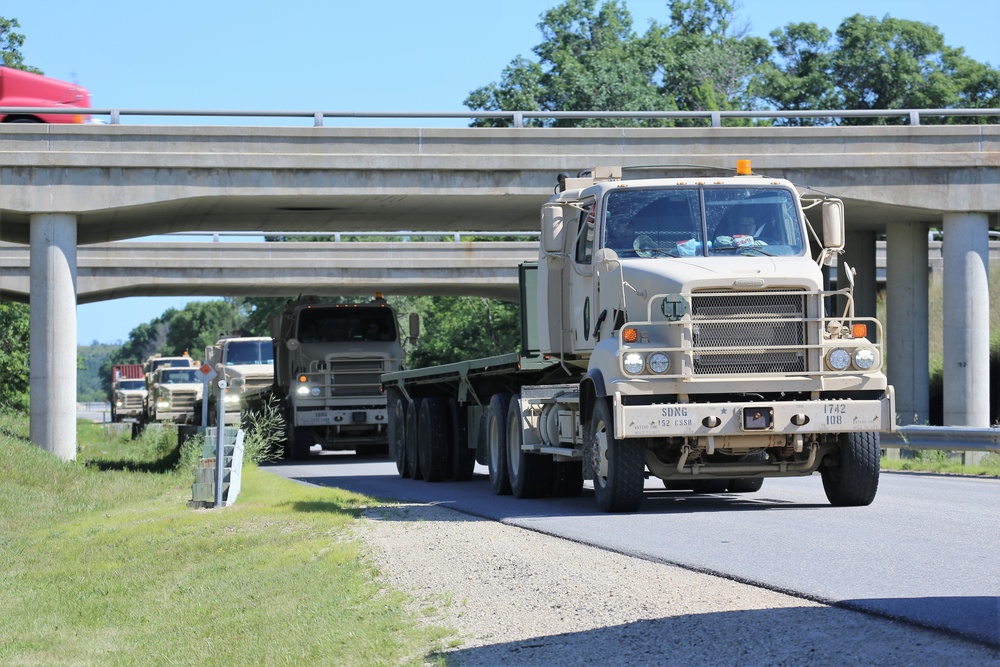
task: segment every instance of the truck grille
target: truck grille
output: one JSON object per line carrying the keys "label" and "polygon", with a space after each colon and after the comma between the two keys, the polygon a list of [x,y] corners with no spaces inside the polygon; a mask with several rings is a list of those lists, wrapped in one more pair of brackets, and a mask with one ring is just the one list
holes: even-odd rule
{"label": "truck grille", "polygon": [[141,409],[143,405],[143,397],[138,395],[133,396],[124,396],[124,408],[131,410],[137,409]]}
{"label": "truck grille", "polygon": [[329,372],[331,373],[330,384],[330,395],[334,397],[381,396],[381,375],[384,371],[384,363],[381,358],[361,359],[339,359],[332,357],[327,360]]}
{"label": "truck grille", "polygon": [[[756,292],[735,292],[729,295],[692,296],[692,308],[694,363],[695,374],[707,375],[751,373],[784,373],[805,371],[805,296],[787,293],[771,294]],[[783,345],[787,349],[774,349]]]}
{"label": "truck grille", "polygon": [[172,412],[193,410],[194,405],[196,398],[196,391],[174,391],[169,394],[170,410]]}

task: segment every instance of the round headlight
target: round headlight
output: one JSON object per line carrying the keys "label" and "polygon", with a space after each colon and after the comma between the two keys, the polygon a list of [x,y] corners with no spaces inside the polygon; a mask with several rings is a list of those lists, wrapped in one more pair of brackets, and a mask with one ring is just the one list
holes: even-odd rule
{"label": "round headlight", "polygon": [[647,361],[650,371],[657,374],[662,374],[668,371],[670,366],[670,362],[669,358],[665,353],[657,352],[650,355]]}
{"label": "round headlight", "polygon": [[317,397],[320,396],[321,391],[320,387],[312,387],[310,391],[310,392],[313,397]]}
{"label": "round headlight", "polygon": [[623,364],[625,370],[631,374],[638,374],[644,369],[644,359],[642,355],[636,352],[630,352],[624,357]]}
{"label": "round headlight", "polygon": [[861,370],[869,370],[874,365],[876,357],[875,351],[871,348],[863,347],[855,350],[853,357],[854,365]]}
{"label": "round headlight", "polygon": [[847,368],[851,362],[851,358],[848,352],[840,347],[830,352],[827,359],[827,362],[830,368],[834,370],[841,371]]}

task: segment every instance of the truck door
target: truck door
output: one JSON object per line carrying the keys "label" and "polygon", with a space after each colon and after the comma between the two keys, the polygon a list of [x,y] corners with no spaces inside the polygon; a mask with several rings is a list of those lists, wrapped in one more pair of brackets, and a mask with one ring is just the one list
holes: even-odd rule
{"label": "truck door", "polygon": [[584,203],[576,224],[574,246],[571,250],[570,270],[563,272],[564,278],[568,283],[564,292],[569,298],[570,322],[564,323],[570,327],[573,346],[572,353],[577,354],[593,350],[594,344],[593,329],[597,315],[594,288],[594,274],[592,260],[595,246],[596,224],[596,203],[592,201]]}

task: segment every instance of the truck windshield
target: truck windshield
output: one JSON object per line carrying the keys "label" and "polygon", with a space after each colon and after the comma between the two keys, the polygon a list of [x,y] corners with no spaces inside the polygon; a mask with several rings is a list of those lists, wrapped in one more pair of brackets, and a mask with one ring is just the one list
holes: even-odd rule
{"label": "truck windshield", "polygon": [[335,343],[361,341],[366,342],[391,342],[397,339],[394,312],[387,308],[345,308],[311,308],[301,312],[298,324],[298,338],[301,343]]}
{"label": "truck windshield", "polygon": [[197,369],[190,368],[188,369],[172,369],[167,371],[163,371],[161,377],[161,383],[168,384],[194,383],[200,381],[196,375]]}
{"label": "truck windshield", "polygon": [[190,360],[186,359],[168,359],[154,360],[150,369],[155,370],[162,367],[173,367],[186,368],[191,366]]}
{"label": "truck windshield", "polygon": [[121,390],[140,390],[145,389],[145,382],[142,380],[124,380],[119,382],[118,388]]}
{"label": "truck windshield", "polygon": [[264,341],[232,341],[226,344],[226,365],[273,365],[273,343],[269,340]]}
{"label": "truck windshield", "polygon": [[793,193],[784,188],[724,186],[715,187],[667,188],[646,188],[613,190],[607,196],[604,226],[604,246],[613,249],[622,257],[657,257],[759,255],[800,255],[805,250],[800,221]]}

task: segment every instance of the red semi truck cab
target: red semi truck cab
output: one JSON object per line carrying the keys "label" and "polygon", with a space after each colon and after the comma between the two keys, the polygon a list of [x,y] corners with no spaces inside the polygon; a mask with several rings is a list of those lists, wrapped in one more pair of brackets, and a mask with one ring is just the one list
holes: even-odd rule
{"label": "red semi truck cab", "polygon": [[[49,108],[90,108],[90,95],[86,89],[78,85],[7,67],[0,66],[0,107]],[[9,123],[85,123],[90,117],[82,114],[65,114],[29,111],[0,114],[0,122]]]}

